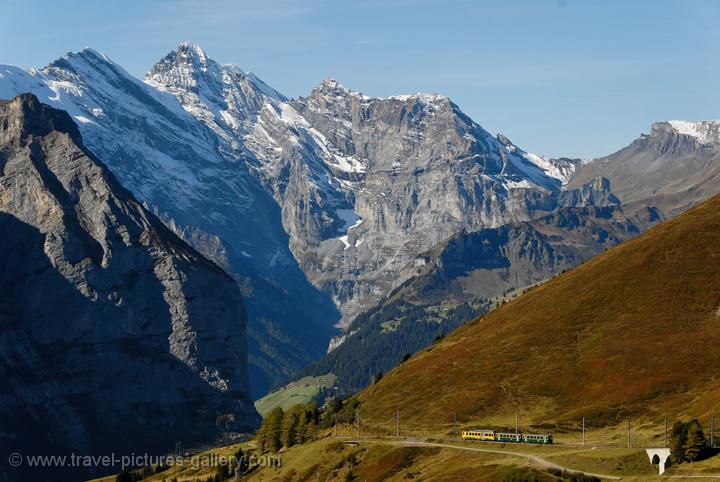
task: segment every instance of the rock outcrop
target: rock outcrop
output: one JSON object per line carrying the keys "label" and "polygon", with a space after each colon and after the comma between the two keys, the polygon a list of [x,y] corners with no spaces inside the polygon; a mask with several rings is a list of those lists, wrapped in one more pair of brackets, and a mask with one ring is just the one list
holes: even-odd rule
{"label": "rock outcrop", "polygon": [[649,134],[644,134],[626,147],[611,155],[579,165],[569,184],[572,188],[578,186],[597,176],[608,178],[614,192],[623,203],[637,203],[655,206],[662,209],[668,216],[679,214],[690,207],[720,192],[720,121],[670,121],[653,123]]}

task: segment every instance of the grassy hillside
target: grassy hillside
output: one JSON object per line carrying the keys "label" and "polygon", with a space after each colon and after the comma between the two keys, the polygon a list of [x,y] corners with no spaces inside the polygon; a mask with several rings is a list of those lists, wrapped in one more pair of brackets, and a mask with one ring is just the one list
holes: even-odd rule
{"label": "grassy hillside", "polygon": [[562,482],[570,479],[559,474],[555,475],[543,468],[532,464],[526,459],[508,454],[475,453],[436,447],[414,447],[398,444],[365,442],[361,444],[346,444],[336,439],[325,438],[308,445],[299,446],[282,453],[283,461],[282,467],[258,470],[247,477],[247,481],[348,481],[371,482],[421,480],[454,482],[459,480],[476,481],[517,481],[534,480],[540,482]]}
{"label": "grassy hillside", "polygon": [[306,404],[315,399],[325,391],[331,390],[335,381],[335,376],[331,374],[318,377],[304,377],[268,394],[255,402],[255,408],[263,417],[269,413],[272,409],[279,406],[286,410],[298,404]]}
{"label": "grassy hillside", "polygon": [[584,415],[589,426],[613,425],[628,417],[658,420],[662,417],[688,415],[707,418],[720,400],[720,197],[716,197],[540,286],[454,332],[439,343],[411,358],[361,394],[363,416],[368,422],[390,420],[398,408],[404,424],[428,428],[451,423],[456,412],[461,424],[513,424],[516,411],[524,422],[549,428],[576,423]]}

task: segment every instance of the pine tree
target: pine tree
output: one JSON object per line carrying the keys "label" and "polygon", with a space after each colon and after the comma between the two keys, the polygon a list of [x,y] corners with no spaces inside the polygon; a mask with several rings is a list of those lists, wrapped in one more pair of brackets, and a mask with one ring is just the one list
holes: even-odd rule
{"label": "pine tree", "polygon": [[216,473],[214,479],[218,481],[224,481],[229,478],[231,474],[229,465],[224,463],[219,463],[216,468]]}
{"label": "pine tree", "polygon": [[297,407],[295,407],[284,414],[281,439],[283,446],[288,448],[293,446],[296,441],[296,432],[298,424],[298,414]]}
{"label": "pine tree", "polygon": [[243,448],[238,448],[238,450],[234,456],[236,463],[236,473],[241,475],[245,473],[249,468],[249,462],[248,458],[242,449]]}
{"label": "pine tree", "polygon": [[299,416],[297,428],[296,433],[296,441],[295,439],[296,444],[302,444],[307,440],[305,439],[307,427],[309,415],[309,411],[304,409]]}
{"label": "pine tree", "polygon": [[306,441],[310,441],[314,439],[317,426],[317,425],[314,420],[310,420],[310,421],[307,425],[307,427],[305,433],[305,437],[304,437]]}
{"label": "pine tree", "polygon": [[315,424],[319,423],[320,419],[320,412],[317,404],[314,400],[308,404],[308,422],[312,420]]}
{"label": "pine tree", "polygon": [[688,436],[688,425],[678,420],[673,426],[671,440],[671,453],[673,461],[678,464],[685,461],[685,448]]}
{"label": "pine tree", "polygon": [[684,456],[687,461],[693,462],[699,459],[705,451],[707,444],[705,436],[700,423],[695,419],[687,424],[687,438],[684,449]]}
{"label": "pine tree", "polygon": [[266,453],[269,449],[269,445],[267,435],[267,418],[263,420],[263,421],[256,434],[256,439],[258,447],[261,453]]}
{"label": "pine tree", "polygon": [[283,426],[284,412],[281,407],[277,407],[270,412],[265,421],[266,425],[266,432],[265,439],[266,437],[267,450],[274,452],[279,451],[282,446],[282,430]]}
{"label": "pine tree", "polygon": [[343,403],[342,399],[338,397],[334,397],[336,398],[331,399],[328,404],[328,411],[327,409],[328,414],[334,414],[338,412],[342,409]]}

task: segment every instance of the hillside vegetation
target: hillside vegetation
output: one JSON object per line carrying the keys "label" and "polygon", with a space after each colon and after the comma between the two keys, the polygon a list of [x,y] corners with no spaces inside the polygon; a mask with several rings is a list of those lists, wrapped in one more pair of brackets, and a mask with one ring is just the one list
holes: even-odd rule
{"label": "hillside vegetation", "polygon": [[627,417],[657,421],[666,416],[708,417],[720,401],[720,343],[720,222],[720,197],[715,197],[678,217],[596,257],[461,328],[433,346],[408,360],[360,395],[363,419],[369,423],[389,423],[399,408],[404,426],[431,427],[450,426],[456,413],[460,424],[512,424],[516,412],[524,423],[550,429],[576,424],[584,415],[590,427],[613,425]]}
{"label": "hillside vegetation", "polygon": [[268,394],[255,402],[255,407],[260,414],[264,417],[275,407],[281,407],[284,411],[298,404],[307,404],[318,398],[322,398],[323,394],[331,390],[336,378],[333,374],[317,377],[304,377]]}

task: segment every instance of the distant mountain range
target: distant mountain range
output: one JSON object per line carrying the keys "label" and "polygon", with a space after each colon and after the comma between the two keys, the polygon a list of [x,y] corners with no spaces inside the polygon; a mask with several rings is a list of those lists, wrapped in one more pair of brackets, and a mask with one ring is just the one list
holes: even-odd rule
{"label": "distant mountain range", "polygon": [[592,193],[607,191],[607,199],[578,202],[592,207],[559,208],[551,214],[529,221],[457,234],[427,252],[417,256],[399,271],[398,279],[406,280],[379,303],[353,321],[342,346],[301,371],[300,376],[332,373],[338,375],[338,386],[344,393],[352,393],[368,385],[375,376],[394,367],[405,354],[412,353],[475,316],[484,313],[529,287],[574,266],[612,246],[635,236],[663,219],[667,219],[720,192],[720,122],[688,122],[672,121],[653,124],[650,134],[641,137],[615,154],[589,162],[575,162],[575,170],[559,196],[568,195],[592,182],[600,183]]}
{"label": "distant mountain range", "polygon": [[154,65],[142,82],[104,56],[90,49],[61,58],[41,70],[24,71],[10,66],[0,66],[0,99],[31,91],[43,102],[68,111],[78,125],[88,147],[102,159],[128,189],[177,234],[236,278],[247,306],[252,394],[257,397],[324,355],[329,346],[336,350],[302,373],[343,372],[338,383],[347,390],[363,387],[376,372],[389,370],[405,352],[411,352],[500,301],[509,294],[562,271],[717,192],[717,123],[664,122],[620,153],[598,160],[551,159],[527,152],[502,135],[491,136],[446,97],[434,93],[375,98],[347,89],[334,80],[325,80],[306,97],[290,100],[251,73],[213,61],[199,46],[185,42]]}

